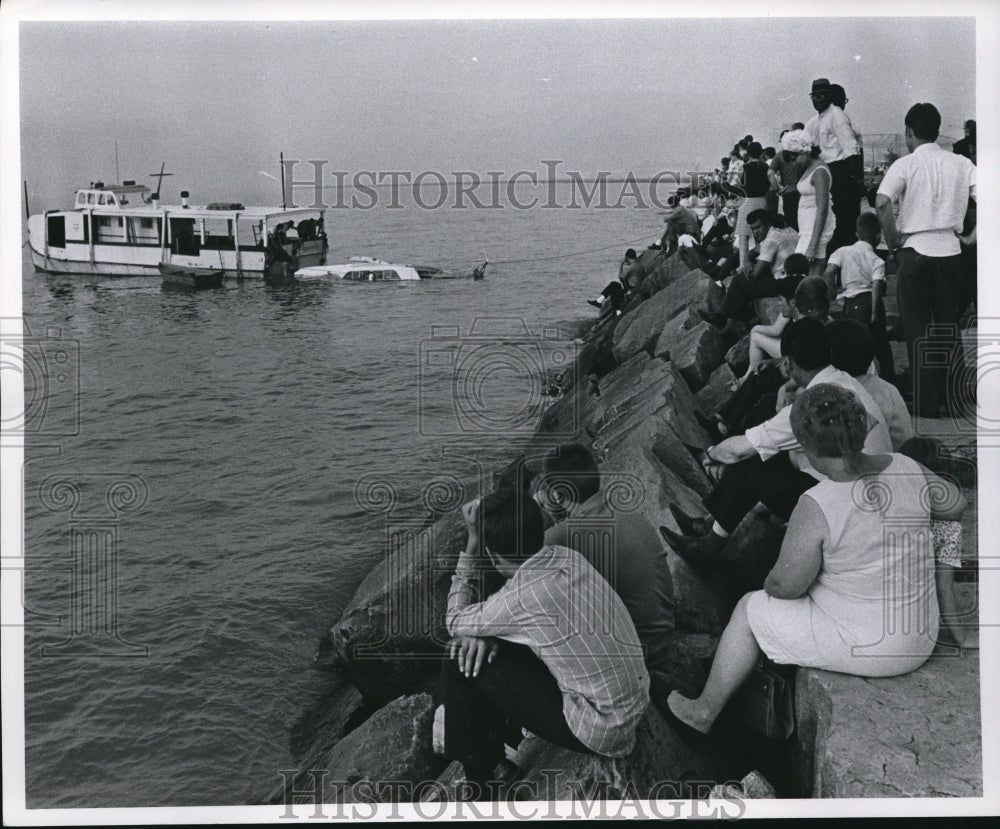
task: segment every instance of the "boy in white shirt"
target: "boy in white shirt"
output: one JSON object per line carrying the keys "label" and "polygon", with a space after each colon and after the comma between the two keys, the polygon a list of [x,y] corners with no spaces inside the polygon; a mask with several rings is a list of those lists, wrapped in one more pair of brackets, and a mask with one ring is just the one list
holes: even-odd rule
{"label": "boy in white shirt", "polygon": [[843,302],[843,314],[845,318],[857,320],[867,326],[875,339],[879,374],[889,382],[894,382],[894,367],[891,350],[886,336],[884,298],[886,291],[885,262],[874,252],[881,236],[881,224],[876,213],[863,213],[857,218],[856,229],[858,241],[851,245],[839,248],[831,254],[824,275],[830,287]]}

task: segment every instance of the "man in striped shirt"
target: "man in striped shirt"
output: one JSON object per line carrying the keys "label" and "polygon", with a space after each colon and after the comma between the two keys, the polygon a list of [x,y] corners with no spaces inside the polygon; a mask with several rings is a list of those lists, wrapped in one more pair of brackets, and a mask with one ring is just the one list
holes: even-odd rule
{"label": "man in striped shirt", "polygon": [[[448,601],[446,628],[453,638],[442,672],[445,707],[445,754],[463,764],[468,779],[484,785],[503,756],[503,735],[508,724],[520,727],[571,750],[615,757],[628,755],[634,746],[635,730],[649,702],[649,683],[640,642],[625,606],[607,582],[580,554],[566,547],[544,546],[544,525],[540,506],[531,498],[515,489],[504,489],[462,508],[469,533],[468,545],[460,557]],[[481,602],[481,576],[494,568],[509,581],[494,594]]]}

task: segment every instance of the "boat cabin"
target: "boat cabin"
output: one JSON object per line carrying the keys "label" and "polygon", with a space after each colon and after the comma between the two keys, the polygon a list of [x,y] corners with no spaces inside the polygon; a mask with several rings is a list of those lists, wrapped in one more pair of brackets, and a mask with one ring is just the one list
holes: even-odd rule
{"label": "boat cabin", "polygon": [[134,181],[127,181],[120,185],[106,185],[102,182],[92,182],[90,188],[82,188],[77,191],[75,204],[75,208],[100,207],[120,207],[144,205],[151,205],[153,196],[149,188],[143,185],[136,185]]}

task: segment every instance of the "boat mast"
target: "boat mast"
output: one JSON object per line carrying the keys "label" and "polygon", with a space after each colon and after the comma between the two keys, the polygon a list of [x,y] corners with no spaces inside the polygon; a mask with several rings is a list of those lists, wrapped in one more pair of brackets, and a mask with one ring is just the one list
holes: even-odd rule
{"label": "boat mast", "polygon": [[283,151],[279,153],[279,165],[281,169],[281,183],[282,205],[282,210],[286,209],[285,190],[285,170],[283,160]]}
{"label": "boat mast", "polygon": [[156,177],[158,180],[156,192],[153,197],[160,200],[160,194],[162,183],[162,178],[164,177],[173,175],[173,173],[164,173],[165,166],[165,162],[161,162],[161,169],[159,173],[149,174],[150,177]]}
{"label": "boat mast", "polygon": [[119,185],[121,182],[119,164],[118,145],[116,140],[115,143],[115,149],[116,171],[116,181]]}

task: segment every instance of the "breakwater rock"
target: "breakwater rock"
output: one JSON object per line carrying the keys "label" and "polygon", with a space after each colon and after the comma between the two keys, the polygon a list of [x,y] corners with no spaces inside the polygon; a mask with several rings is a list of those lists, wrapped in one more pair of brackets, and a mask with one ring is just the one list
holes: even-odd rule
{"label": "breakwater rock", "polygon": [[[701,502],[712,486],[700,466],[700,452],[712,442],[701,423],[715,413],[746,366],[748,337],[729,346],[702,315],[718,311],[724,291],[684,258],[646,250],[636,266],[642,285],[619,317],[603,316],[584,334],[574,366],[563,373],[559,395],[543,413],[536,433],[496,479],[510,479],[537,471],[547,449],[572,439],[592,446],[614,508],[638,511],[652,523],[678,529],[669,508],[672,504],[691,514],[703,513]],[[440,702],[436,679],[447,638],[444,617],[451,576],[467,537],[457,509],[396,535],[385,559],[369,573],[328,633],[333,659],[359,692],[366,720],[357,714],[337,741],[320,740],[300,769],[299,778],[314,769],[342,782],[335,797],[350,800],[362,782],[381,779],[419,783],[439,773],[444,760],[432,754],[431,726],[434,706]],[[611,759],[573,753],[529,735],[514,756],[533,799],[704,796],[688,787],[679,795],[661,787],[697,782],[700,787],[736,780],[753,770],[712,748],[689,749],[655,708],[651,706],[640,728],[635,751],[627,758]],[[880,746],[854,742],[861,732],[876,742],[887,713],[884,706],[856,720],[853,705],[874,687],[873,681],[799,670],[797,706],[801,724],[795,749],[795,785],[780,796],[863,796],[869,794],[963,793],[974,786],[970,772],[937,791],[917,783],[861,789],[851,783],[857,751],[878,759]],[[674,584],[676,611],[671,683],[684,693],[695,694],[704,683],[703,660],[710,655],[738,597],[720,575],[704,578],[664,545]],[[764,512],[752,511],[729,538],[722,558],[740,561],[737,579],[762,578],[780,546],[784,525]],[[758,301],[760,320],[770,321],[776,305]],[[890,753],[897,745],[889,737],[882,745]],[[896,709],[907,717],[905,700]],[[910,676],[920,683],[923,669]],[[888,687],[900,680],[879,680]]]}

